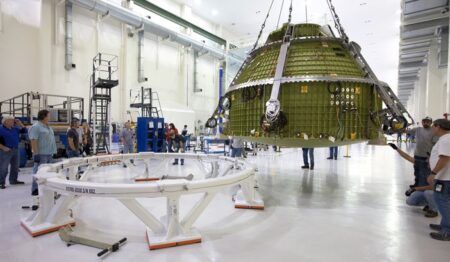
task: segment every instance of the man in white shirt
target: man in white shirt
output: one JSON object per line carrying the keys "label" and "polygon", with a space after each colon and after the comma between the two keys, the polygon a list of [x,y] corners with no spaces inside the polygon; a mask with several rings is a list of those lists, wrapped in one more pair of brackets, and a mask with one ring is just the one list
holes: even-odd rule
{"label": "man in white shirt", "polygon": [[430,183],[434,181],[434,195],[435,201],[442,218],[440,225],[434,224],[430,224],[430,228],[439,232],[430,233],[430,236],[434,239],[444,241],[450,241],[450,121],[445,119],[440,119],[433,122],[432,133],[440,138],[431,151],[430,160],[431,176],[429,177]]}

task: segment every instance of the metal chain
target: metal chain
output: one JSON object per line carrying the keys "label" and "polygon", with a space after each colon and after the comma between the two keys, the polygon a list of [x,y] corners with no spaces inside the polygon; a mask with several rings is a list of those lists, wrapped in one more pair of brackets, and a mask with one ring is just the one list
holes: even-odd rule
{"label": "metal chain", "polygon": [[293,4],[293,0],[291,0],[289,11],[288,24],[292,23],[291,22],[292,16]]}
{"label": "metal chain", "polygon": [[233,85],[243,69],[248,62],[250,57],[250,54],[256,49],[263,32],[266,25],[266,23],[271,11],[275,0],[272,0],[271,4],[267,13],[264,21],[262,25],[257,38],[250,52],[249,52],[247,57],[240,67],[232,82],[230,83]]}
{"label": "metal chain", "polygon": [[270,15],[270,13],[274,3],[274,0],[272,0],[271,4],[267,13],[264,21],[259,32],[258,36],[254,45],[250,53],[255,50],[261,37],[265,27],[267,20]]}
{"label": "metal chain", "polygon": [[330,9],[331,14],[332,14],[336,29],[337,29],[342,39],[343,38],[347,43],[349,39],[340,21],[340,19],[331,0],[327,0],[328,5]]}

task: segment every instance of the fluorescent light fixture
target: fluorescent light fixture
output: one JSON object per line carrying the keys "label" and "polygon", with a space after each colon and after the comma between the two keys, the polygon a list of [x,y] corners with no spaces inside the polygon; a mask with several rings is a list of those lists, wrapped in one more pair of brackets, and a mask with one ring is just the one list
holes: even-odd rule
{"label": "fluorescent light fixture", "polygon": [[214,9],[211,11],[212,15],[214,15],[214,16],[218,14],[218,11]]}

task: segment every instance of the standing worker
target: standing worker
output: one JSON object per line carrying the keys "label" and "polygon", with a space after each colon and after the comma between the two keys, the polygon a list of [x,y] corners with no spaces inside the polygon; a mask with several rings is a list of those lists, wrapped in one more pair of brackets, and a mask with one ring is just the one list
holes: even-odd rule
{"label": "standing worker", "polygon": [[331,160],[333,160],[331,159],[337,160],[338,151],[338,147],[336,146],[334,147],[330,147],[329,150],[329,157],[326,159]]}
{"label": "standing worker", "polygon": [[[180,135],[178,130],[173,123],[169,123],[169,136],[170,140],[169,145],[169,152],[179,152],[184,153],[185,144],[183,143],[185,142],[182,136]],[[178,165],[180,159],[176,158],[172,164],[174,165]],[[184,159],[181,159],[181,165],[184,165]]]}
{"label": "standing worker", "polygon": [[91,136],[91,131],[89,126],[86,120],[82,120],[82,139],[83,151],[86,156],[90,156],[91,154],[91,149],[93,144],[93,140]]}
{"label": "standing worker", "polygon": [[[33,174],[37,173],[39,165],[49,163],[51,163],[53,155],[56,154],[56,145],[55,138],[53,130],[49,125],[49,110],[42,110],[38,112],[38,121],[33,125],[29,131],[29,137],[31,141],[33,156],[34,163],[33,170]],[[33,176],[32,191],[32,195],[38,195],[38,186],[35,178]]]}
{"label": "standing worker", "polygon": [[[302,148],[303,154],[303,156],[304,166],[300,167],[303,169],[308,169],[313,170],[314,168],[314,148]],[[309,156],[309,160],[311,161],[308,161],[308,154]]]}
{"label": "standing worker", "polygon": [[244,144],[241,138],[239,137],[233,137],[231,141],[231,145],[232,149],[231,150],[231,157],[233,158],[238,157],[242,157],[242,155]]}
{"label": "standing worker", "polygon": [[428,162],[428,158],[436,138],[433,136],[431,127],[432,119],[427,117],[422,120],[422,127],[417,127],[412,129],[408,131],[408,134],[414,136],[416,140],[416,146],[414,154],[414,170],[415,182],[413,186],[428,186],[427,178],[430,174],[430,170]]}
{"label": "standing worker", "polygon": [[79,120],[76,118],[72,118],[70,128],[67,132],[67,136],[68,144],[66,152],[69,159],[70,158],[80,157],[80,139],[78,131],[79,129]]}
{"label": "standing worker", "polygon": [[131,126],[130,122],[126,122],[124,125],[124,127],[120,135],[120,139],[123,145],[123,153],[126,154],[130,153],[134,153],[134,132],[131,128]]}
{"label": "standing worker", "polygon": [[402,141],[402,137],[403,131],[399,131],[398,133],[397,131],[397,143],[401,143]]}
{"label": "standing worker", "polygon": [[171,152],[170,137],[170,128],[168,123],[164,123],[164,133],[165,139],[163,145],[165,145],[163,151],[164,153]]}
{"label": "standing worker", "polygon": [[442,217],[440,225],[434,224],[430,224],[430,228],[439,232],[430,233],[430,236],[434,239],[444,241],[450,241],[450,121],[445,119],[438,119],[433,124],[433,134],[439,137],[438,141],[431,151],[430,159],[431,175],[429,179],[430,183],[434,182],[434,197],[438,210]]}
{"label": "standing worker", "polygon": [[181,134],[183,138],[184,142],[184,148],[186,152],[189,148],[190,150],[190,135],[188,133],[188,128],[187,130],[188,126],[186,125],[184,125],[184,129],[183,127]]}
{"label": "standing worker", "polygon": [[0,127],[0,189],[5,189],[5,181],[8,174],[8,167],[10,167],[9,181],[10,185],[15,185],[24,184],[24,182],[17,180],[18,176],[19,164],[19,158],[18,151],[20,139],[20,133],[27,133],[27,130],[20,120],[16,119],[16,120],[11,116],[4,116],[2,119],[2,127]]}

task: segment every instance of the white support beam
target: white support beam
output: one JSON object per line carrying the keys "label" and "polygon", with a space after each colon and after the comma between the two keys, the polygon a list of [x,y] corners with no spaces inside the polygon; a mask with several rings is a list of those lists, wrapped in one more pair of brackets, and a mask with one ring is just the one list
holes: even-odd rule
{"label": "white support beam", "polygon": [[165,229],[164,225],[149,212],[135,199],[117,199],[123,204],[134,214],[149,228],[154,232],[156,233],[160,233],[165,231]]}
{"label": "white support beam", "polygon": [[205,192],[203,196],[195,205],[185,216],[181,222],[181,225],[184,231],[188,231],[199,217],[204,210],[209,204],[216,194],[212,192]]}

